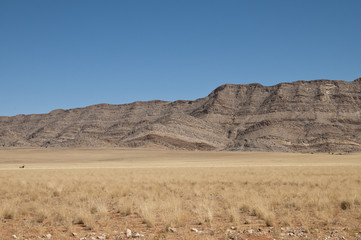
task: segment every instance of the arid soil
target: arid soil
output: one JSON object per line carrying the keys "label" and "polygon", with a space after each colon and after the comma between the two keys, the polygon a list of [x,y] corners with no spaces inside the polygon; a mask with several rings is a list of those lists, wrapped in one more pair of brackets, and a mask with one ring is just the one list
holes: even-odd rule
{"label": "arid soil", "polygon": [[326,80],[300,81],[272,86],[263,86],[259,84],[239,85],[226,84],[217,88],[206,97],[191,101],[182,100],[173,102],[158,101],[138,102],[122,105],[99,104],[87,107],[66,110],[58,109],[47,114],[19,115],[12,117],[0,117],[0,147],[151,147],[171,149],[200,150],[268,151],[285,152],[348,152],[361,150],[361,78],[351,82]]}
{"label": "arid soil", "polygon": [[361,155],[357,153],[341,155],[335,154],[261,153],[179,151],[138,149],[18,149],[0,149],[0,239],[84,239],[228,239],[361,239]]}

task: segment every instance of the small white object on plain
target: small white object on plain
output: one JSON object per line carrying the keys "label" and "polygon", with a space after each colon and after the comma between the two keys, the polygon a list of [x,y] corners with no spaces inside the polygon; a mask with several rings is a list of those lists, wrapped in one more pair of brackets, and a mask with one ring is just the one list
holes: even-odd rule
{"label": "small white object on plain", "polygon": [[132,233],[130,229],[126,229],[126,237],[129,238],[132,236]]}
{"label": "small white object on plain", "polygon": [[140,234],[138,233],[134,233],[133,236],[133,238],[139,238],[140,236]]}

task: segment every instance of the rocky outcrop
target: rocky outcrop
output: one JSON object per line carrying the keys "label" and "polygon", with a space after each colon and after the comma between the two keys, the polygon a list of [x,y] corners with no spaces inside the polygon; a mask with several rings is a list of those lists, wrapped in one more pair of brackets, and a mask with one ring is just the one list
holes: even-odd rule
{"label": "rocky outcrop", "polygon": [[289,83],[283,83],[273,86],[263,86],[259,84],[239,85],[226,84],[217,88],[206,97],[192,101],[178,101],[172,102],[160,101],[138,102],[121,105],[100,104],[87,107],[66,110],[58,109],[47,114],[19,115],[12,117],[0,117],[0,146],[5,147],[157,147],[196,150],[220,150],[253,151],[312,152],[361,151],[361,79],[352,82],[328,80],[300,81]]}

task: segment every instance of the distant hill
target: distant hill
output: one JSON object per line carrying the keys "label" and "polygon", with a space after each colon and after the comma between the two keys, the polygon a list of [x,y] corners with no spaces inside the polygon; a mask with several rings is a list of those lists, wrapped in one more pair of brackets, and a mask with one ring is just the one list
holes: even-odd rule
{"label": "distant hill", "polygon": [[0,147],[157,147],[177,149],[200,150],[270,151],[293,152],[332,152],[361,151],[361,78],[352,82],[328,80],[300,81],[289,83],[282,83],[269,87],[258,84],[236,85],[227,84],[219,87],[206,97],[191,101],[180,100],[173,102],[160,101],[138,102],[121,105],[102,104],[67,110],[55,110],[47,114],[19,115],[12,117],[0,117]]}

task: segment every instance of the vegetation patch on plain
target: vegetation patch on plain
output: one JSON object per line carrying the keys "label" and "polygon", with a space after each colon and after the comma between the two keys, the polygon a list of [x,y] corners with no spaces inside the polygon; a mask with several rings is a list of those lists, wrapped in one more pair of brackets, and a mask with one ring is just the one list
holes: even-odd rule
{"label": "vegetation patch on plain", "polygon": [[[344,155],[310,154],[207,152],[196,152],[113,149],[88,150],[84,149],[63,150],[15,149],[1,151],[0,160],[0,230],[0,239],[11,239],[13,235],[20,239],[50,238],[55,239],[89,239],[100,237],[108,239],[126,239],[130,229],[130,238],[157,239],[295,239],[322,239],[329,236],[351,239],[359,239],[361,235],[361,163],[358,154]],[[23,164],[25,168],[19,168]]]}

